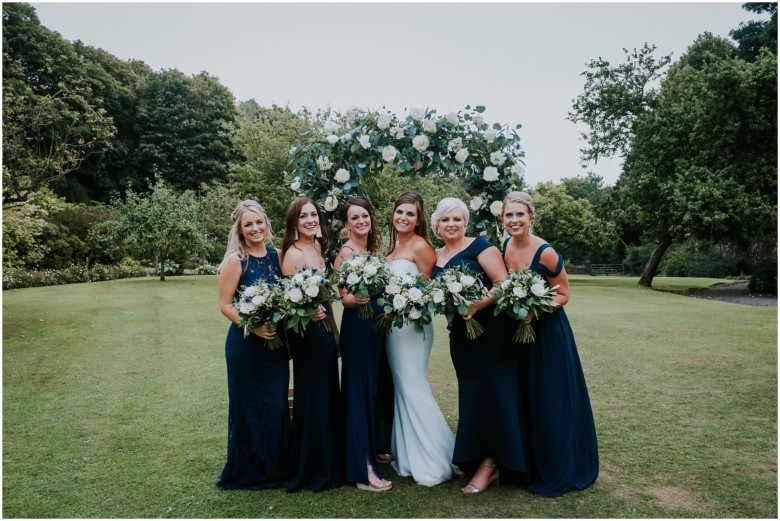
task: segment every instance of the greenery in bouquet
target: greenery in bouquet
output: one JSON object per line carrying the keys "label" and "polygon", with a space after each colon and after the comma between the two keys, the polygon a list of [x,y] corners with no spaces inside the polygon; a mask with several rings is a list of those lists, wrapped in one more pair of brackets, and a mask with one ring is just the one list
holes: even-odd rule
{"label": "greenery in bouquet", "polygon": [[392,326],[400,328],[407,324],[413,324],[418,331],[423,331],[423,326],[432,323],[432,316],[429,308],[430,294],[427,290],[427,285],[421,275],[399,274],[390,274],[382,294],[378,299],[379,305],[383,306],[385,314],[376,321],[375,329],[386,334]]}
{"label": "greenery in bouquet", "polygon": [[[468,314],[473,303],[489,294],[480,277],[461,265],[460,267],[451,268],[441,273],[429,283],[428,290],[431,299],[429,307],[434,313],[445,315],[450,326],[456,313],[463,315]],[[465,321],[468,340],[472,340],[484,333],[484,329],[475,318]]]}
{"label": "greenery in bouquet", "polygon": [[[269,284],[261,281],[257,284],[244,287],[233,302],[239,313],[240,319],[238,326],[243,329],[244,337],[249,336],[255,328],[266,325],[269,331],[275,332],[278,324],[284,317],[283,307],[284,297],[282,289],[278,284]],[[283,346],[277,332],[272,340],[267,341],[267,348],[273,350]]]}
{"label": "greenery in bouquet", "polygon": [[[336,285],[357,297],[369,297],[377,293],[384,288],[387,281],[384,258],[364,251],[353,255],[348,259],[343,260],[336,273]],[[364,319],[374,315],[370,303],[360,304],[358,313],[360,318]]]}
{"label": "greenery in bouquet", "polygon": [[[285,314],[288,318],[287,327],[302,335],[311,318],[322,304],[329,301],[339,300],[339,295],[327,276],[320,270],[307,267],[301,267],[293,275],[281,279],[283,294],[283,303]],[[333,331],[328,318],[317,322],[323,331]]]}
{"label": "greenery in bouquet", "polygon": [[516,129],[496,123],[491,126],[484,121],[485,106],[466,106],[465,110],[439,115],[434,109],[411,108],[404,119],[384,109],[377,111],[352,110],[343,115],[334,112],[316,131],[304,137],[303,143],[290,150],[290,171],[285,174],[290,187],[296,194],[314,198],[324,210],[325,224],[330,230],[340,204],[353,195],[367,195],[365,187],[372,175],[388,165],[400,172],[412,175],[427,175],[460,178],[465,189],[475,195],[470,201],[469,233],[485,233],[496,245],[501,236],[500,216],[501,202],[508,191],[523,187],[524,166],[521,159],[524,155]]}
{"label": "greenery in bouquet", "polygon": [[536,340],[535,333],[530,323],[526,323],[524,319],[530,314],[538,318],[542,313],[555,311],[557,304],[555,300],[557,286],[550,288],[542,276],[527,268],[521,271],[511,271],[505,281],[493,287],[493,294],[496,299],[496,305],[494,311],[495,316],[504,311],[521,322],[513,338],[516,343],[530,343]]}

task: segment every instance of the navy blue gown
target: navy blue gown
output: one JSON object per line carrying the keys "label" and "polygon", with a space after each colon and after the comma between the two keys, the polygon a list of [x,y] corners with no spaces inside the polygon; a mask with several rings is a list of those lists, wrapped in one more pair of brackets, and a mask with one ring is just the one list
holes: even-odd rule
{"label": "navy blue gown", "polygon": [[[520,394],[528,421],[527,441],[532,462],[532,481],[528,487],[532,492],[548,496],[558,496],[572,489],[585,489],[596,480],[599,468],[596,432],[589,396],[573,333],[564,309],[560,308],[552,313],[545,313],[532,322],[537,341],[523,346],[519,368]],[[540,263],[541,253],[551,245],[543,244],[536,252],[529,268],[547,279],[558,276],[563,268],[563,260],[560,254],[555,272]]]}
{"label": "navy blue gown", "polygon": [[[268,489],[280,487],[288,462],[291,427],[287,400],[289,377],[289,363],[287,351],[283,348],[272,350],[266,349],[266,341],[253,334],[244,338],[243,330],[232,323],[228,329],[225,347],[229,400],[227,460],[220,478],[216,484],[223,489]],[[241,263],[242,271],[239,287],[252,285],[260,280],[271,282],[281,273],[277,251],[268,245],[266,257],[250,257]],[[280,327],[279,334],[284,342],[284,332]]]}
{"label": "navy blue gown", "polygon": [[338,352],[333,332],[324,332],[316,321],[309,321],[302,337],[291,329],[289,336],[293,362],[294,397],[293,418],[293,432],[291,448],[292,476],[288,486],[288,492],[294,492],[304,488],[316,492],[339,487],[344,483],[344,458],[343,405],[339,387],[338,364]]}
{"label": "navy blue gown", "polygon": [[[513,481],[525,481],[526,471],[526,458],[524,452],[522,422],[519,414],[520,406],[517,390],[517,368],[519,361],[519,347],[511,341],[514,322],[505,314],[493,316],[493,307],[479,310],[473,317],[486,331],[474,340],[467,340],[465,321],[457,314],[453,319],[450,335],[450,351],[458,382],[459,415],[454,452],[452,462],[467,473],[474,473],[485,456],[494,458],[504,474],[511,475]],[[447,269],[463,265],[480,276],[487,289],[492,288],[492,282],[479,264],[477,257],[486,249],[494,246],[484,236],[479,236],[465,249],[457,254],[442,267],[434,266],[431,279]]]}
{"label": "navy blue gown", "polygon": [[368,483],[367,456],[378,477],[383,479],[374,456],[377,452],[375,437],[376,414],[375,409],[378,373],[384,344],[384,336],[376,332],[372,327],[376,316],[384,312],[376,302],[376,298],[372,298],[370,303],[375,317],[360,319],[358,307],[344,308],[340,331],[340,346],[342,362],[342,389],[344,400],[346,423],[346,480],[355,483]]}

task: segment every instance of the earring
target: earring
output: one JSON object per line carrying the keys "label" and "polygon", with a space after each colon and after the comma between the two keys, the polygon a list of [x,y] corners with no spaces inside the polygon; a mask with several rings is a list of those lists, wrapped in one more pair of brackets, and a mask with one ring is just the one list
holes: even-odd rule
{"label": "earring", "polygon": [[299,235],[296,227],[294,237],[295,242],[296,241],[300,240],[299,239]]}
{"label": "earring", "polygon": [[319,238],[320,237],[322,237],[321,227],[318,227],[316,232],[315,236]]}

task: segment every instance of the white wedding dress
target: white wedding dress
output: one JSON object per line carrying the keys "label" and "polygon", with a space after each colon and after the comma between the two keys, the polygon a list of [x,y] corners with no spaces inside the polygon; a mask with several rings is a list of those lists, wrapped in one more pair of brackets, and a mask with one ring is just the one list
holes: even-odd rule
{"label": "white wedding dress", "polygon": [[[427,379],[429,357],[431,352],[434,332],[431,324],[425,326],[424,333],[417,331],[412,324],[400,328],[392,327],[387,339],[387,355],[394,382],[394,416],[391,445],[391,451],[396,460],[391,465],[400,476],[412,476],[418,484],[430,487],[451,479],[454,473],[460,476],[460,472],[451,462],[453,454],[455,438],[434,398]],[[387,263],[387,268],[392,272],[398,274],[408,273],[414,275],[419,273],[415,263],[405,259],[398,259]]]}

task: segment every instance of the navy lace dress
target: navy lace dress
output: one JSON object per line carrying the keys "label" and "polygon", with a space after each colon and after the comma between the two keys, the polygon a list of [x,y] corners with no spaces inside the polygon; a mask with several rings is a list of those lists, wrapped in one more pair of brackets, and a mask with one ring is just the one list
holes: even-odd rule
{"label": "navy lace dress", "polygon": [[[243,330],[232,323],[228,329],[225,347],[227,370],[229,403],[227,461],[217,485],[223,489],[268,489],[280,487],[288,459],[291,427],[287,399],[289,376],[289,363],[286,349],[268,350],[265,341],[254,334],[244,338]],[[277,251],[269,246],[265,258],[249,256],[243,263],[239,287],[252,285],[259,280],[270,282],[281,273]],[[284,338],[281,327],[279,333]]]}
{"label": "navy lace dress", "polygon": [[293,418],[293,432],[291,452],[292,468],[292,478],[288,486],[288,492],[295,492],[303,488],[316,492],[339,487],[344,483],[344,460],[343,405],[339,386],[338,363],[338,352],[333,332],[324,332],[317,322],[309,321],[302,337],[292,330],[288,331],[293,360],[294,397]]}
{"label": "navy lace dress", "polygon": [[[528,488],[533,492],[547,496],[558,496],[571,489],[585,489],[596,480],[599,469],[597,439],[589,396],[572,330],[564,309],[560,307],[556,312],[543,314],[532,322],[537,338],[536,342],[522,346],[520,367],[520,394],[528,421],[527,438],[532,465],[532,481]],[[530,269],[549,279],[560,274],[563,267],[563,260],[560,254],[555,271],[551,271],[540,262],[541,253],[551,245],[543,244],[535,253]]]}
{"label": "navy lace dress", "polygon": [[[450,335],[450,351],[458,382],[459,405],[458,409],[459,417],[453,459],[453,463],[469,474],[475,472],[482,459],[486,457],[494,457],[503,474],[511,475],[513,481],[525,482],[526,469],[519,401],[517,390],[517,368],[519,361],[519,349],[511,340],[513,332],[511,319],[505,314],[493,316],[493,306],[479,311],[473,317],[486,331],[474,340],[467,340],[465,322],[458,314],[454,317]],[[486,248],[494,247],[484,236],[479,236],[465,249],[457,254],[442,267],[434,266],[431,278],[448,269],[462,265],[479,274],[487,288],[492,288],[492,283],[476,259]]]}
{"label": "navy lace dress", "polygon": [[346,419],[346,480],[355,483],[368,483],[367,456],[380,480],[382,476],[375,460],[375,454],[378,452],[375,439],[376,412],[375,405],[379,367],[384,348],[384,335],[380,335],[372,328],[376,316],[384,312],[376,302],[376,298],[372,298],[370,303],[374,312],[374,317],[360,319],[358,307],[344,308],[342,316],[340,332],[340,346],[342,362],[342,376],[341,380]]}

